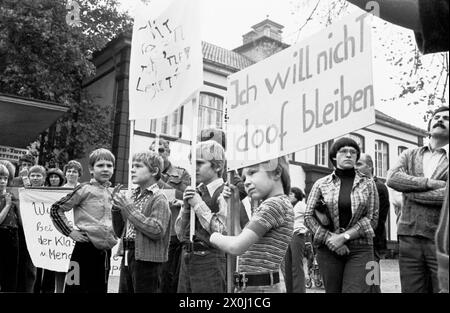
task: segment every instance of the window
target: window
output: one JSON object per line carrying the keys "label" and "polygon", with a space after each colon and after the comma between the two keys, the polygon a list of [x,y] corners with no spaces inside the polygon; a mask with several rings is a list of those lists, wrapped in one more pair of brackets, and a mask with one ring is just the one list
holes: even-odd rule
{"label": "window", "polygon": [[223,98],[214,94],[200,93],[199,110],[198,129],[198,133],[203,129],[211,128],[222,129],[223,127],[224,108],[223,107]]}
{"label": "window", "polygon": [[387,176],[388,166],[388,157],[389,153],[388,144],[385,142],[376,139],[375,144],[375,175],[378,177],[385,177]]}
{"label": "window", "polygon": [[295,153],[290,153],[292,154],[288,154],[287,157],[288,161],[293,162],[295,161]]}
{"label": "window", "polygon": [[398,146],[398,154],[399,156],[402,152],[403,154],[403,151],[407,150],[408,148],[404,146]]}
{"label": "window", "polygon": [[328,156],[329,146],[328,142],[326,142],[316,145],[316,165],[328,167]]}
{"label": "window", "polygon": [[182,117],[183,107],[181,107],[171,114],[167,116],[160,119],[152,119],[150,125],[150,133],[158,133],[178,138],[182,137],[181,136]]}
{"label": "window", "polygon": [[352,139],[357,143],[361,150],[361,153],[364,153],[365,151],[365,141],[364,137],[358,134],[352,133],[350,133],[347,137],[351,138]]}

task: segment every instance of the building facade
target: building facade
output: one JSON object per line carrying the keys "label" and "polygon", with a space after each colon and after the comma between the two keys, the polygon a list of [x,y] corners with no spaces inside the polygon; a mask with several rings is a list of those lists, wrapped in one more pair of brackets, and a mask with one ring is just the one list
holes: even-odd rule
{"label": "building facade", "polygon": [[[226,116],[224,105],[226,96],[227,76],[245,68],[289,46],[281,40],[283,26],[267,19],[252,27],[251,31],[243,36],[243,45],[231,51],[206,42],[202,42],[204,82],[199,95],[198,127],[193,134],[192,127],[192,109],[190,105],[183,106],[167,117],[155,120],[136,120],[133,141],[133,152],[147,150],[158,134],[171,142],[171,160],[175,165],[183,167],[190,171],[191,166],[188,160],[191,138],[197,135],[201,129],[213,127],[223,129]],[[97,75],[84,83],[84,87],[94,98],[97,104],[110,112],[114,131],[112,149],[117,159],[116,170],[112,183],[128,184],[128,159],[130,143],[130,124],[128,120],[128,76],[131,46],[131,36],[125,34],[112,41],[101,51],[95,55],[94,62],[97,68]],[[372,156],[375,164],[375,175],[384,181],[387,171],[393,166],[402,150],[422,145],[427,132],[414,126],[399,121],[376,110],[376,124],[347,134],[358,142],[362,151]],[[328,152],[335,138],[330,133],[330,140],[310,148],[289,155],[292,185],[302,188],[308,193],[315,181],[332,172],[332,166],[328,158]],[[387,222],[388,240],[396,240],[396,219],[393,208]],[[87,165],[87,159],[83,163]]]}

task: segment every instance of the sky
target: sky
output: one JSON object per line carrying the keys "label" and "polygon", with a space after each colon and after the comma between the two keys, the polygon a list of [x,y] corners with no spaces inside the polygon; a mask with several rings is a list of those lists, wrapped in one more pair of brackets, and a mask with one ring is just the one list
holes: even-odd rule
{"label": "sky", "polygon": [[[316,33],[324,28],[327,12],[337,3],[342,3],[342,1],[307,0],[199,0],[201,7],[202,40],[230,50],[242,45],[242,36],[251,30],[251,26],[255,25],[268,17],[275,22],[285,26],[283,30],[283,41],[289,44],[293,44]],[[375,90],[382,99],[387,99],[376,104],[377,109],[395,118],[426,130],[426,123],[423,117],[428,109],[426,101],[419,101],[419,93],[400,98],[396,97],[401,93],[400,79],[414,70],[411,64],[404,65],[400,62],[394,65],[401,57],[408,58],[413,55],[399,52],[412,50],[408,43],[407,36],[414,38],[412,31],[376,19],[375,24],[373,45],[374,61],[374,80]],[[435,55],[423,57],[424,67],[438,73],[440,66],[440,58]],[[133,9],[141,0],[121,0],[122,8],[129,11],[133,16]],[[429,85],[426,85],[420,96],[424,96],[434,91],[435,84],[432,80]],[[415,81],[425,73],[419,72],[411,76],[410,80]],[[314,10],[315,13],[312,20],[305,24],[306,20]],[[390,62],[386,60],[393,57],[391,51],[395,51],[395,60]],[[348,11],[357,10],[354,6],[349,5]],[[152,1],[164,1],[163,5],[167,5],[167,0],[148,0]],[[416,105],[410,104],[416,101],[420,102]],[[446,96],[448,106],[448,88]],[[301,27],[302,31],[298,31]]]}

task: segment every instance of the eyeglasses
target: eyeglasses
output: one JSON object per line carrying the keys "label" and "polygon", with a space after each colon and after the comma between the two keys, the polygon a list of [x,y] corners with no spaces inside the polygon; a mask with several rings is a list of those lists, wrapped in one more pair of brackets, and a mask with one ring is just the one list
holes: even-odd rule
{"label": "eyeglasses", "polygon": [[343,154],[347,154],[350,153],[352,155],[356,155],[357,153],[358,152],[354,149],[346,148],[342,148],[344,149],[340,149],[337,153]]}

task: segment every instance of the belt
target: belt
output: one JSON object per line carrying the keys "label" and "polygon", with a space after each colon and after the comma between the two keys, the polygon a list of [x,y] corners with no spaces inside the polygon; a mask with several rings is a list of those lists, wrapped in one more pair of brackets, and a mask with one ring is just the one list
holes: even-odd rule
{"label": "belt", "polygon": [[274,272],[270,272],[258,273],[234,273],[234,283],[235,287],[244,288],[244,289],[248,286],[269,286],[279,283],[280,279],[279,278],[279,272]]}
{"label": "belt", "polygon": [[134,239],[124,239],[123,242],[124,250],[134,250],[135,248],[135,243]]}
{"label": "belt", "polygon": [[187,252],[206,251],[213,249],[214,248],[209,247],[206,243],[200,242],[196,242],[192,243],[188,242],[189,243],[183,243],[183,247]]}

